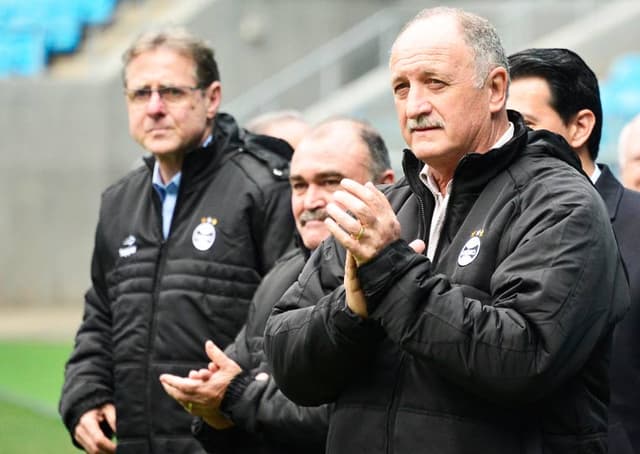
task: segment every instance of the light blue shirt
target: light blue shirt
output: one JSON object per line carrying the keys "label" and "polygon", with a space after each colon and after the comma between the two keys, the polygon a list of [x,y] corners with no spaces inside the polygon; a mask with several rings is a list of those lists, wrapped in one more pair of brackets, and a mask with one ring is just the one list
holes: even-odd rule
{"label": "light blue shirt", "polygon": [[162,226],[163,236],[166,240],[168,236],[177,199],[177,197],[181,180],[181,172],[179,172],[172,178],[168,184],[163,184],[158,163],[157,160],[154,165],[152,180],[152,184],[159,195],[162,203]]}
{"label": "light blue shirt", "polygon": [[[152,180],[152,185],[159,195],[162,203],[162,226],[163,236],[165,239],[168,237],[173,216],[175,209],[179,189],[181,180],[181,172],[179,172],[165,185],[162,181],[158,162],[156,161],[154,165]],[[212,140],[211,134],[203,143],[202,147],[209,145]]]}

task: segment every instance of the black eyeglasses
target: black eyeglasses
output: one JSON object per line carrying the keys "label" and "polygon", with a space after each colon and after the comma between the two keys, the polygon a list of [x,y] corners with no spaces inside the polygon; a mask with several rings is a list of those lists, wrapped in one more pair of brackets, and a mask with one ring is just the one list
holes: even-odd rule
{"label": "black eyeglasses", "polygon": [[190,92],[202,89],[202,87],[176,86],[160,86],[156,89],[147,87],[135,89],[125,89],[124,91],[130,103],[137,105],[142,105],[148,103],[151,98],[153,93],[156,91],[164,103],[171,104],[175,104],[179,103],[187,98]]}

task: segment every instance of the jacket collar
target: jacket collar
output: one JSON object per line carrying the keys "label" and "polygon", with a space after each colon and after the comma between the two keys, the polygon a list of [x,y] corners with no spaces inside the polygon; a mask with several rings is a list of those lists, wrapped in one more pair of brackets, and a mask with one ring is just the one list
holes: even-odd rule
{"label": "jacket collar", "polygon": [[[527,128],[521,115],[517,111],[508,110],[508,120],[514,124],[514,135],[508,142],[501,147],[492,149],[485,153],[467,153],[460,161],[454,173],[454,183],[451,191],[480,192],[488,182],[522,155],[529,154],[549,155],[568,163],[582,173],[580,161],[561,136],[545,130],[533,131]],[[404,149],[403,167],[405,175],[414,193],[424,194],[424,187],[419,179],[418,174],[423,165],[409,149]]]}
{"label": "jacket collar", "polygon": [[[206,147],[199,147],[187,152],[181,169],[182,177],[182,186],[191,187],[203,178],[207,178],[210,173],[218,164],[229,151],[236,151],[241,148],[242,144],[239,127],[235,121],[230,115],[223,113],[218,113],[215,118],[213,129],[213,138]],[[147,166],[152,172],[155,161],[155,157],[151,155],[143,158]]]}
{"label": "jacket collar", "polygon": [[[522,149],[527,139],[527,129],[520,114],[514,111],[508,111],[508,118],[514,125],[514,136],[500,148],[490,150],[486,153],[467,153],[460,161],[454,173],[454,186],[460,187],[462,185],[475,192],[485,186],[487,182],[511,163]],[[424,194],[424,188],[418,176],[424,164],[418,160],[410,149],[404,149],[403,170],[413,192]]]}

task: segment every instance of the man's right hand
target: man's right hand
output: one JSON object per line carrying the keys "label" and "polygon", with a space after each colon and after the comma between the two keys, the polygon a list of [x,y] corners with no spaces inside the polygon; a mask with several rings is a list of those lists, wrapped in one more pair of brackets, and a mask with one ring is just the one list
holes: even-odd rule
{"label": "man's right hand", "polygon": [[74,438],[84,449],[88,454],[115,454],[116,450],[116,444],[109,438],[105,434],[100,426],[104,421],[110,427],[112,432],[115,432],[116,422],[116,414],[114,404],[108,403],[100,407],[89,411],[83,414],[76,427],[74,433]]}

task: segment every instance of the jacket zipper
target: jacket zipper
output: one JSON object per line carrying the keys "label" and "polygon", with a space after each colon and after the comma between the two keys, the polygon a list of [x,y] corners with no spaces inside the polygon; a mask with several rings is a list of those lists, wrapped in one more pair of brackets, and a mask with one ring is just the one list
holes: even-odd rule
{"label": "jacket zipper", "polygon": [[429,237],[428,232],[426,228],[426,224],[425,219],[426,215],[425,202],[424,198],[420,195],[416,195],[419,201],[419,220],[418,218],[419,224],[418,229],[419,235],[428,246]]}
{"label": "jacket zipper", "polygon": [[162,216],[162,204],[159,198],[154,202],[160,202],[160,207],[158,211],[159,230],[161,239],[155,265],[155,271],[153,281],[150,317],[146,352],[145,371],[144,383],[146,388],[145,392],[146,396],[145,403],[148,425],[147,433],[148,437],[147,441],[150,452],[152,452],[152,431],[153,427],[151,415],[151,401],[152,399],[150,383],[150,374],[153,340],[155,336],[156,322],[156,306],[159,298],[160,288],[159,281],[164,272],[166,241],[163,236],[162,225],[163,221]]}

